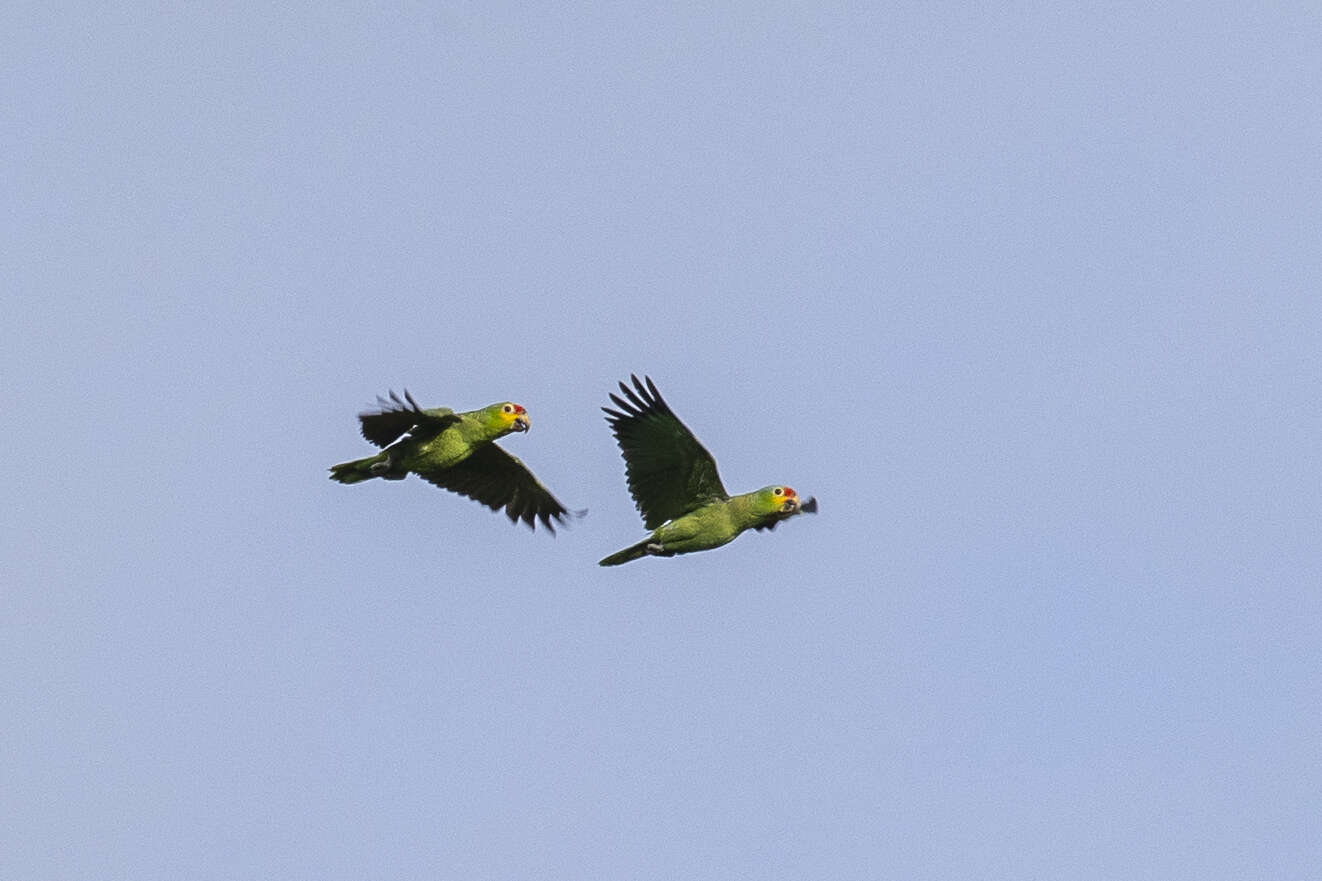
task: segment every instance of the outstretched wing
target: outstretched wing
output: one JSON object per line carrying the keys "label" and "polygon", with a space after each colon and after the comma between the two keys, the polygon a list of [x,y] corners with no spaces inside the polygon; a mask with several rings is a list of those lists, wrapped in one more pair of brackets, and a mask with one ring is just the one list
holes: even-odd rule
{"label": "outstretched wing", "polygon": [[553,535],[555,531],[551,521],[563,524],[570,513],[531,472],[520,460],[497,445],[488,443],[481,446],[459,464],[443,470],[418,475],[435,485],[471,498],[495,510],[502,508],[513,523],[521,520],[535,530],[538,519]]}
{"label": "outstretched wing", "polygon": [[421,409],[406,389],[403,401],[391,390],[389,394],[390,401],[378,396],[378,401],[382,408],[379,412],[363,412],[359,414],[362,434],[365,439],[379,447],[384,447],[392,443],[400,437],[420,426],[438,431],[460,419],[448,408]]}
{"label": "outstretched wing", "polygon": [[620,447],[625,461],[628,486],[649,530],[711,502],[730,498],[719,477],[714,459],[693,434],[673,413],[649,377],[645,377],[646,385],[631,374],[634,389],[619,383],[624,399],[612,393],[610,397],[619,409],[602,408]]}

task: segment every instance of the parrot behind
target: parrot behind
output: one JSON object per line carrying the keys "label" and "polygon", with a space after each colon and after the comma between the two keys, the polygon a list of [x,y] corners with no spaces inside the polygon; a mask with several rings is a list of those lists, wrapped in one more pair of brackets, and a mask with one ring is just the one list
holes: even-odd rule
{"label": "parrot behind", "polygon": [[509,433],[529,431],[531,421],[524,407],[510,402],[497,403],[477,410],[457,413],[447,408],[421,409],[406,390],[403,400],[390,391],[390,402],[380,398],[381,411],[359,413],[363,438],[383,449],[376,455],[331,466],[330,478],[349,485],[378,477],[389,480],[401,480],[411,472],[444,489],[463,494],[495,510],[502,508],[513,523],[521,520],[534,530],[537,518],[553,534],[552,519],[561,524],[570,513],[520,460],[492,443]]}
{"label": "parrot behind", "polygon": [[648,555],[667,556],[716,548],[731,541],[747,529],[772,530],[781,521],[801,513],[816,513],[817,505],[815,498],[801,499],[793,489],[784,485],[773,485],[731,498],[721,483],[713,457],[675,415],[648,376],[645,385],[632,375],[633,389],[620,382],[625,400],[611,393],[610,398],[619,409],[603,408],[625,459],[628,487],[652,535],[599,561],[601,566],[613,566]]}

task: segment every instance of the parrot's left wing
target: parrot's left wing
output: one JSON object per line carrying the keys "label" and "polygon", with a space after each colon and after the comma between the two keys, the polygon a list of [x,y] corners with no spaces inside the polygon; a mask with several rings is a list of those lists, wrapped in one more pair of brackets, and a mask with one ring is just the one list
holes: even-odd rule
{"label": "parrot's left wing", "polygon": [[438,431],[461,419],[448,408],[435,408],[424,410],[419,407],[406,389],[403,401],[391,390],[390,401],[377,397],[382,409],[377,412],[366,411],[359,414],[362,434],[365,439],[379,447],[385,447],[420,425]]}
{"label": "parrot's left wing", "polygon": [[648,529],[655,529],[666,521],[677,518],[711,502],[730,498],[718,475],[715,459],[672,411],[648,376],[645,383],[632,374],[633,388],[619,382],[623,398],[612,393],[610,399],[618,409],[602,408],[616,438],[626,465],[626,478],[631,493]]}
{"label": "parrot's left wing", "polygon": [[471,498],[495,510],[502,508],[513,523],[521,520],[535,530],[537,519],[554,535],[552,520],[563,524],[570,513],[519,459],[494,444],[484,444],[459,464],[443,470],[419,475],[435,485]]}

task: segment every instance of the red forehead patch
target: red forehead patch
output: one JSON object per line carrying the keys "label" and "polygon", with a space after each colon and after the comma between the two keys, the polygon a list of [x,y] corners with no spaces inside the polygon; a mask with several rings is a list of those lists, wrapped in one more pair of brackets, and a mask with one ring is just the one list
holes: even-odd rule
{"label": "red forehead patch", "polygon": [[526,412],[524,407],[516,404],[513,405],[515,414],[523,414]]}
{"label": "red forehead patch", "polygon": [[795,496],[796,494],[794,490],[787,486],[784,489],[784,494],[787,496]]}

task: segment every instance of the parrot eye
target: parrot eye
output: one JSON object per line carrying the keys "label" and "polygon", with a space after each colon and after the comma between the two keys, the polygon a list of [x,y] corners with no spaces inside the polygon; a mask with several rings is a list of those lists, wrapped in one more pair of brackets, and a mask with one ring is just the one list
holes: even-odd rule
{"label": "parrot eye", "polygon": [[502,407],[504,413],[512,413],[512,406],[509,404],[507,404]]}
{"label": "parrot eye", "polygon": [[778,487],[777,486],[774,490],[774,494],[778,496],[783,494],[783,492],[782,488]]}

